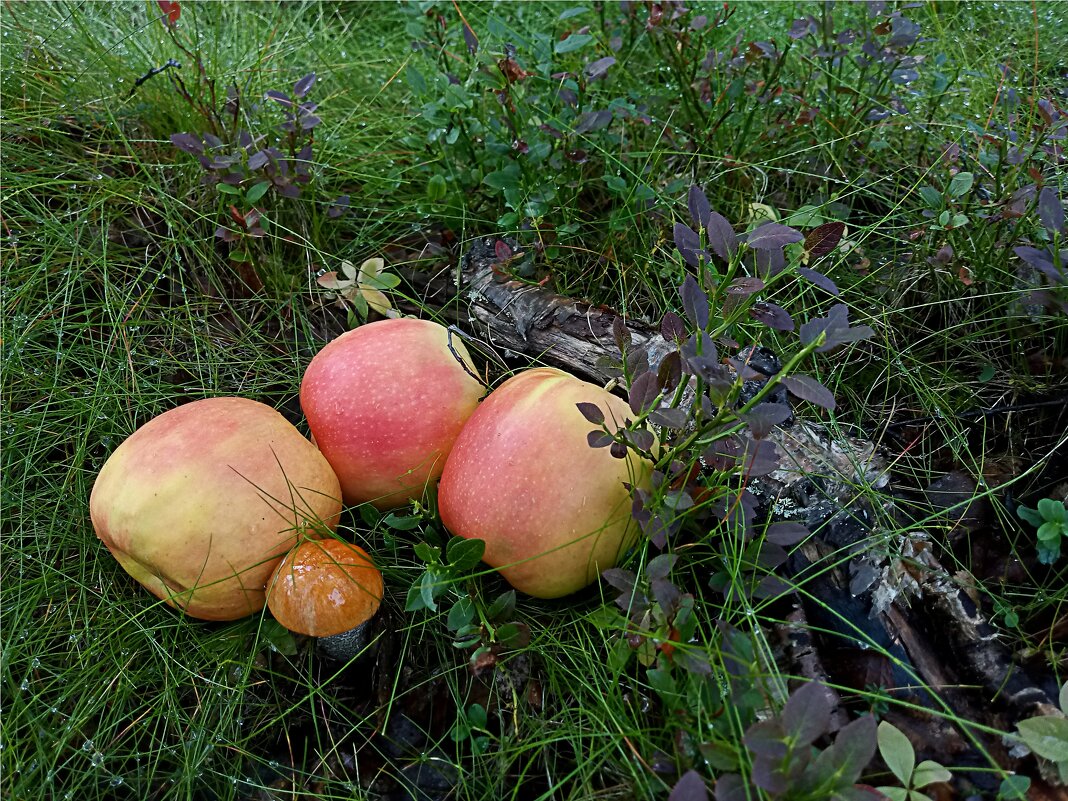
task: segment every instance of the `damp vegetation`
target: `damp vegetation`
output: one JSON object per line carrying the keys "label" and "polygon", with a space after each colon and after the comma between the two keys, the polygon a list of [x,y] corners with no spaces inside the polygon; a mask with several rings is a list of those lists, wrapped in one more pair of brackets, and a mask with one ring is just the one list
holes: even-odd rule
{"label": "damp vegetation", "polygon": [[[1068,254],[1065,229],[1068,9],[1061,3],[543,3],[164,2],[3,4],[0,8],[2,335],[2,695],[0,759],[5,794],[17,799],[669,799],[675,801],[1063,798],[1068,776]],[[479,380],[496,387],[518,369],[548,364],[610,388],[630,410],[616,421],[591,402],[570,408],[590,447],[650,464],[650,481],[627,488],[636,544],[588,589],[551,602],[519,594],[482,562],[484,543],[450,536],[431,493],[399,509],[347,506],[337,536],[366,550],[383,575],[378,609],[343,654],[264,613],[222,624],[185,618],[138,587],[92,533],[88,496],[103,462],[140,424],[183,402],[231,394],[270,404],[307,434],[298,394],[304,368],[328,340],[366,322],[405,314],[440,321],[471,354]]]}

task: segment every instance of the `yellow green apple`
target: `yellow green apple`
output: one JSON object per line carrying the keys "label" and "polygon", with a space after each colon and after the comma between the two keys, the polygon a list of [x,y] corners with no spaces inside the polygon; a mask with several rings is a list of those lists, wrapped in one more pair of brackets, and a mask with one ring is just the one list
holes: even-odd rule
{"label": "yellow green apple", "polygon": [[97,476],[90,498],[90,512],[95,531],[124,569],[156,596],[192,616],[209,620],[233,620],[253,613],[264,607],[266,582],[283,556],[296,544],[301,535],[335,529],[341,509],[341,491],[336,475],[320,452],[283,416],[267,405],[244,398],[222,397],[191,402],[167,411],[142,425],[113,452]]}

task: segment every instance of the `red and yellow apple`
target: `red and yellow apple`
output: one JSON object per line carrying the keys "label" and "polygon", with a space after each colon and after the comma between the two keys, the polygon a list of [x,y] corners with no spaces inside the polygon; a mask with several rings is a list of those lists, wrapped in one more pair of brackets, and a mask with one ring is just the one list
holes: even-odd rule
{"label": "red and yellow apple", "polygon": [[575,404],[592,403],[601,408],[610,431],[619,428],[631,413],[627,404],[607,391],[552,368],[536,368],[516,374],[491,393],[470,418],[453,447],[439,484],[438,501],[442,522],[454,535],[485,540],[484,562],[497,569],[514,588],[533,596],[552,599],[576,592],[594,581],[601,571],[614,566],[636,536],[626,484],[647,485],[650,466],[631,453],[624,460],[612,457],[608,448],[591,449],[586,438],[592,427]]}
{"label": "red and yellow apple", "polygon": [[209,620],[233,620],[261,610],[266,602],[266,583],[280,560],[304,534],[316,536],[315,531],[336,528],[341,507],[339,482],[323,455],[273,408],[246,398],[224,397],[192,402],[167,411],[141,426],[112,453],[97,477],[90,497],[90,514],[96,532],[125,570],[156,596],[192,616]]}
{"label": "red and yellow apple", "polygon": [[371,503],[381,509],[394,508],[420,496],[440,475],[453,443],[485,392],[462,342],[439,323],[402,317],[365,324],[331,341],[312,359],[301,382],[300,399],[314,440],[339,477],[346,504]]}

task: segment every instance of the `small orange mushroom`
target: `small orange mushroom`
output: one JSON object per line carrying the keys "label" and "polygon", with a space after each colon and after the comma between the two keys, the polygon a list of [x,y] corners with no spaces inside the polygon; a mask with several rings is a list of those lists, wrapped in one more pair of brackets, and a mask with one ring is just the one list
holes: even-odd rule
{"label": "small orange mushroom", "polygon": [[384,590],[383,577],[367,553],[358,546],[337,539],[305,540],[288,553],[278,565],[268,585],[267,605],[276,620],[291,631],[317,637],[321,648],[329,655],[341,660],[352,659],[366,644],[366,625],[379,608]]}

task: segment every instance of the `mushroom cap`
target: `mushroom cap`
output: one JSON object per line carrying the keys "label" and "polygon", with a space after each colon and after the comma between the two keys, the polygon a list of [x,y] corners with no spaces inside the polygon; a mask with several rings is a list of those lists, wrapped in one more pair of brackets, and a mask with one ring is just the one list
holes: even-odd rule
{"label": "mushroom cap", "polygon": [[332,538],[323,540],[306,540],[289,552],[280,562],[268,584],[267,605],[276,620],[292,632],[318,637],[325,637],[348,631],[371,618],[379,608],[384,589],[382,576],[367,553],[356,545]]}

